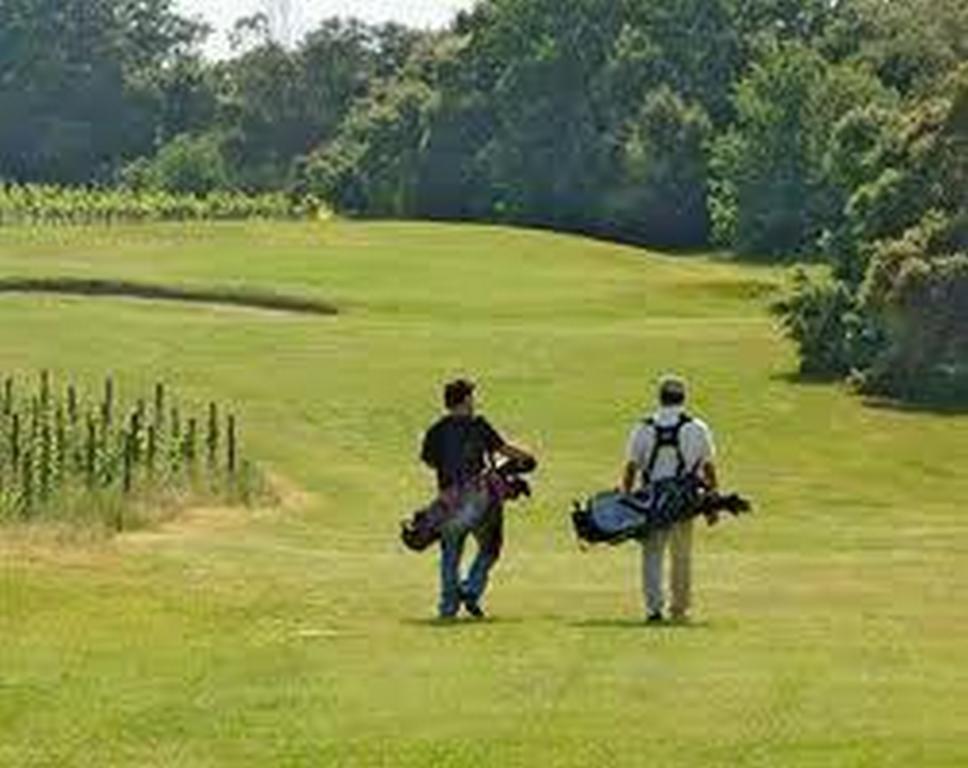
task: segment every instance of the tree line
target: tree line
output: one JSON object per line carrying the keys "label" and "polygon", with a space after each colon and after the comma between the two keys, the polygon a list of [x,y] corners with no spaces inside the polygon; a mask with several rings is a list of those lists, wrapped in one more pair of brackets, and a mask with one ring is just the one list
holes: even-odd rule
{"label": "tree line", "polygon": [[198,53],[206,28],[173,12],[170,0],[1,0],[0,5],[0,179],[107,185],[203,194],[220,188],[316,195],[343,212],[359,215],[490,221],[556,228],[662,247],[691,248],[725,247],[759,259],[824,261],[823,277],[802,275],[779,310],[800,349],[804,372],[852,376],[867,391],[905,395],[968,393],[968,12],[966,0],[515,0],[482,0],[439,33],[329,19],[290,49],[275,42],[262,15],[239,20],[233,36],[235,55],[227,61],[209,62]]}

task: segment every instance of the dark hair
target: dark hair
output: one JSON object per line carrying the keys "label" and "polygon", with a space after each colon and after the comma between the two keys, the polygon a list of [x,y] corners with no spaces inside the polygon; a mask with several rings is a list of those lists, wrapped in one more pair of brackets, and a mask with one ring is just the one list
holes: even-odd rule
{"label": "dark hair", "polygon": [[659,393],[659,401],[662,406],[678,406],[684,404],[686,400],[686,389],[685,382],[680,378],[673,376],[667,376],[660,382]]}
{"label": "dark hair", "polygon": [[684,392],[665,392],[660,393],[660,404],[663,406],[676,406],[684,404],[686,399]]}
{"label": "dark hair", "polygon": [[462,404],[473,394],[475,387],[474,383],[465,379],[457,379],[446,384],[444,388],[444,404],[447,409],[452,409]]}

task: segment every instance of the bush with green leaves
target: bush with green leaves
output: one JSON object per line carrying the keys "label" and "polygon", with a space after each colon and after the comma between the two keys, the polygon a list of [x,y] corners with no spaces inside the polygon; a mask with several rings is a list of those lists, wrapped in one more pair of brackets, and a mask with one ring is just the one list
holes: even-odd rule
{"label": "bush with green leaves", "polygon": [[198,413],[179,403],[169,387],[159,381],[150,397],[125,402],[119,395],[113,377],[106,378],[100,396],[90,397],[73,384],[59,388],[49,373],[42,372],[33,389],[10,375],[3,380],[0,396],[0,523],[54,521],[118,531],[145,526],[161,515],[183,506],[198,503],[248,504],[265,496],[267,487],[258,468],[242,455],[238,416],[213,401]]}
{"label": "bush with green leaves", "polygon": [[203,197],[217,190],[232,189],[229,169],[217,135],[209,133],[198,136],[182,134],[163,146],[153,158],[140,158],[129,165],[122,171],[122,177],[129,188],[136,190],[162,191],[182,195],[194,195]]}
{"label": "bush with green leaves", "polygon": [[[799,277],[791,296],[777,307],[788,333],[798,343],[803,371],[849,372],[864,392],[914,399],[943,400],[968,398],[968,67],[963,67],[940,86],[939,94],[919,101],[897,116],[870,109],[850,111],[836,126],[826,156],[826,174],[842,186],[843,213],[826,242],[836,282],[816,284]],[[877,343],[854,347],[858,334]]]}
{"label": "bush with green leaves", "polygon": [[794,271],[791,287],[786,296],[774,304],[773,309],[780,317],[787,335],[797,343],[800,357],[800,372],[807,376],[842,376],[862,369],[873,361],[882,350],[885,343],[884,334],[864,311],[850,285],[829,276],[811,277],[803,268]]}
{"label": "bush with green leaves", "polygon": [[963,225],[935,212],[899,239],[882,241],[873,247],[866,278],[860,289],[834,277],[810,278],[804,270],[796,270],[789,294],[773,306],[787,333],[798,345],[801,373],[808,375],[849,375],[860,390],[872,394],[887,395],[912,400],[942,401],[968,399],[968,251],[950,252],[943,247],[964,238]]}
{"label": "bush with green leaves", "polygon": [[886,327],[889,344],[864,373],[862,383],[867,391],[899,395],[908,398],[948,399],[968,396],[968,251],[954,252],[939,251],[938,244],[948,244],[956,235],[951,231],[958,226],[943,215],[934,213],[898,240],[883,242],[877,246],[860,297],[865,311]]}
{"label": "bush with green leaves", "polygon": [[409,81],[390,88],[380,88],[348,116],[339,135],[324,148],[307,159],[302,168],[302,183],[321,198],[333,201],[340,209],[382,216],[404,217],[413,214],[418,206],[417,195],[421,145],[429,129],[427,123],[433,104],[433,93],[424,83]]}

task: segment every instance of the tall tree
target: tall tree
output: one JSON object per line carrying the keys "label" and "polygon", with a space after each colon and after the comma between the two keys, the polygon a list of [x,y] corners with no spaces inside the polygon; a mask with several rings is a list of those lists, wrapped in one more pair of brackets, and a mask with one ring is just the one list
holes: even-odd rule
{"label": "tall tree", "polygon": [[173,13],[170,0],[5,0],[0,6],[0,174],[14,179],[77,182],[108,178],[124,158],[151,150],[159,106],[154,81],[166,67],[191,50],[205,32],[202,27]]}
{"label": "tall tree", "polygon": [[328,19],[315,29],[292,51],[269,38],[268,29],[258,25],[259,16],[242,21],[240,32],[250,31],[251,43],[240,56],[220,66],[221,106],[217,127],[226,137],[226,150],[241,182],[249,188],[277,188],[289,183],[294,162],[332,138],[354,103],[365,98],[378,81],[400,69],[421,35],[396,25],[370,26],[356,20]]}

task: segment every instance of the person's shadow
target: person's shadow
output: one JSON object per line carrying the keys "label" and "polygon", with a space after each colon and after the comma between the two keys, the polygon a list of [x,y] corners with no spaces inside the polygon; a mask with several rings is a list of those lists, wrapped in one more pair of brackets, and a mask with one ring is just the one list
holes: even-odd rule
{"label": "person's shadow", "polygon": [[433,617],[415,618],[411,617],[402,619],[401,623],[407,626],[428,628],[432,629],[453,630],[495,625],[521,624],[525,620],[514,617],[501,617],[487,616],[483,618],[461,617],[450,619],[444,619]]}
{"label": "person's shadow", "polygon": [[675,622],[677,621],[666,621],[650,623],[643,619],[625,618],[594,618],[588,619],[565,621],[566,625],[573,628],[586,629],[618,629],[646,631],[679,631],[702,630],[712,628],[712,624],[705,620]]}
{"label": "person's shadow", "polygon": [[[680,631],[710,630],[713,626],[708,620],[702,620],[679,622],[666,620],[662,622],[650,623],[638,618],[603,618],[571,619],[555,616],[541,616],[534,619],[546,623],[550,623],[574,629],[593,630]],[[502,625],[519,625],[525,623],[527,619],[520,617],[489,616],[481,619],[462,617],[454,619],[441,619],[432,617],[420,618],[404,618],[400,622],[406,626],[455,631],[468,628]]]}

